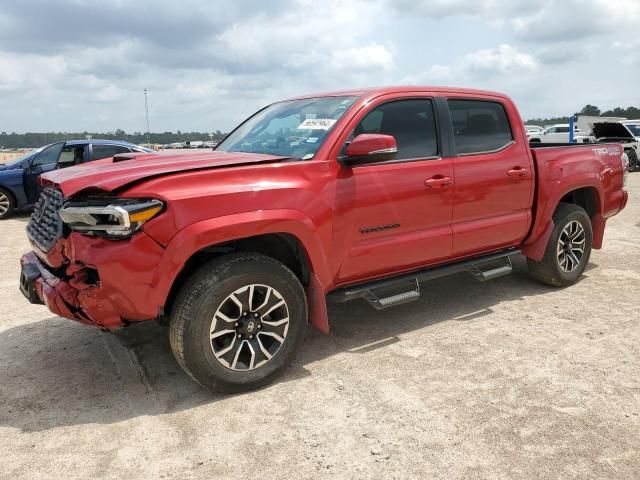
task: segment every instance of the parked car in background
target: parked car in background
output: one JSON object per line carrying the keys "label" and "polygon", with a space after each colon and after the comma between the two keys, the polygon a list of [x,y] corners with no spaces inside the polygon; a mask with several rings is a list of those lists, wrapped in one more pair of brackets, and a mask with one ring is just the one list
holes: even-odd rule
{"label": "parked car in background", "polygon": [[108,330],[154,319],[169,323],[170,343],[180,366],[198,383],[213,390],[236,392],[259,387],[274,379],[289,364],[302,343],[307,322],[328,333],[327,294],[335,301],[362,299],[380,310],[420,298],[419,283],[466,271],[482,282],[512,272],[511,256],[526,255],[531,276],[543,283],[560,288],[577,282],[588,264],[591,248],[601,249],[607,219],[626,207],[626,158],[619,144],[585,144],[561,146],[528,142],[519,112],[509,97],[493,92],[413,86],[360,90],[308,96],[274,103],[248,119],[212,151],[196,155],[141,156],[48,173],[42,180],[44,189],[26,230],[33,250],[22,257],[21,291],[33,303],[43,303],[55,314]]}
{"label": "parked car in background", "polygon": [[193,141],[186,141],[181,144],[181,148],[185,149],[194,148],[205,148],[204,142],[202,141],[195,141],[191,140]]}
{"label": "parked car in background", "polygon": [[[569,142],[569,134],[570,128],[569,124],[556,124],[545,129],[542,133],[538,134],[528,135],[529,142],[538,143],[565,143]],[[574,130],[574,143],[589,143],[591,139],[588,132],[575,127]]]}
{"label": "parked car in background", "polygon": [[527,134],[527,136],[541,134],[544,132],[544,128],[540,126],[534,125],[525,125],[525,130]]}
{"label": "parked car in background", "polygon": [[640,156],[640,145],[639,140],[634,133],[632,125],[624,122],[616,121],[614,122],[595,122],[593,125],[592,136],[596,142],[605,143],[610,143],[614,142],[622,145],[624,152],[627,156],[629,164],[628,168],[630,172],[636,171],[639,167],[638,160]]}
{"label": "parked car in background", "polygon": [[35,203],[40,193],[39,176],[44,173],[57,169],[76,165],[113,156],[120,153],[138,152],[143,153],[154,153],[153,150],[126,142],[125,141],[97,140],[76,140],[54,143],[32,151],[21,157],[4,164],[0,164],[0,219],[4,219],[16,210],[28,209]]}

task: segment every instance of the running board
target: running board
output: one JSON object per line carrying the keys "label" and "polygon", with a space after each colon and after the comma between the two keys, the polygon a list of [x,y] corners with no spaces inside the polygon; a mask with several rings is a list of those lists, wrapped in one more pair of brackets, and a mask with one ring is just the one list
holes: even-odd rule
{"label": "running board", "polygon": [[380,310],[417,300],[420,296],[420,289],[418,281],[414,279],[413,282],[405,286],[399,286],[395,290],[395,292],[384,288],[372,289],[368,290],[365,299],[375,308]]}
{"label": "running board", "polygon": [[494,265],[490,265],[490,268],[486,270],[482,269],[483,265],[486,266],[486,262],[472,265],[469,269],[470,272],[477,280],[482,282],[510,274],[513,270],[512,263],[510,257],[506,257],[502,259],[502,265],[495,265],[495,262],[487,262],[489,263],[494,263]]}
{"label": "running board", "polygon": [[416,300],[420,297],[419,283],[440,278],[463,272],[471,273],[476,280],[485,281],[503,276],[511,273],[513,269],[510,257],[520,254],[520,250],[511,249],[505,251],[482,256],[467,260],[404,274],[397,276],[342,288],[331,293],[327,296],[334,302],[345,302],[360,298],[364,298],[377,309],[382,309]]}

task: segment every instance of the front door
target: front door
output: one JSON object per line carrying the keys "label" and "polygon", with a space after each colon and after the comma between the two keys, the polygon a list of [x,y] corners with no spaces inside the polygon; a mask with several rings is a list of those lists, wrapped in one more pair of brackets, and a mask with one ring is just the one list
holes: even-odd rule
{"label": "front door", "polygon": [[64,146],[64,142],[49,145],[44,149],[35,157],[31,161],[29,167],[25,170],[23,183],[26,195],[30,203],[35,203],[39,197],[40,191],[39,178],[41,174],[54,170],[61,152]]}
{"label": "front door", "polygon": [[432,100],[427,98],[387,101],[371,108],[364,116],[352,134],[351,138],[363,133],[380,133],[394,136],[398,146],[398,153],[393,161],[342,168],[337,180],[334,237],[335,256],[334,265],[337,283],[347,283],[421,266],[447,259],[451,253],[452,239],[450,223],[452,213],[453,169],[451,159],[441,159]]}

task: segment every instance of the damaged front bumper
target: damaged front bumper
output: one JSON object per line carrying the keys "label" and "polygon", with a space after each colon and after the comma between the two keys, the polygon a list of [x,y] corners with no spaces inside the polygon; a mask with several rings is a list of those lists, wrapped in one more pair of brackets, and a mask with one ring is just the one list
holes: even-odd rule
{"label": "damaged front bumper", "polygon": [[[45,304],[51,312],[62,317],[75,320],[84,324],[93,325],[105,330],[114,330],[122,326],[124,322],[117,311],[115,306],[106,299],[100,297],[98,292],[89,292],[72,287],[70,283],[57,277],[50,272],[33,252],[29,252],[21,258],[21,268],[20,289],[23,294],[32,304]],[[97,286],[90,290],[98,290]]]}
{"label": "damaged front bumper", "polygon": [[163,251],[159,245],[142,233],[128,242],[113,242],[72,233],[67,239],[61,240],[48,256],[31,251],[21,257],[20,290],[30,303],[45,304],[54,314],[106,330],[113,331],[131,322],[156,319],[160,312],[160,306],[152,300],[153,287],[151,279]]}

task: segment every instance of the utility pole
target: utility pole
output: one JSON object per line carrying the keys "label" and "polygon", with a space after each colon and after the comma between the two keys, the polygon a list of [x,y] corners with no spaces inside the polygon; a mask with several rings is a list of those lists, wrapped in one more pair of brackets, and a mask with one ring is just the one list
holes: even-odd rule
{"label": "utility pole", "polygon": [[148,147],[150,143],[149,140],[149,135],[150,131],[149,122],[148,101],[147,94],[147,90],[146,88],[144,89],[145,105],[146,127],[146,142]]}

